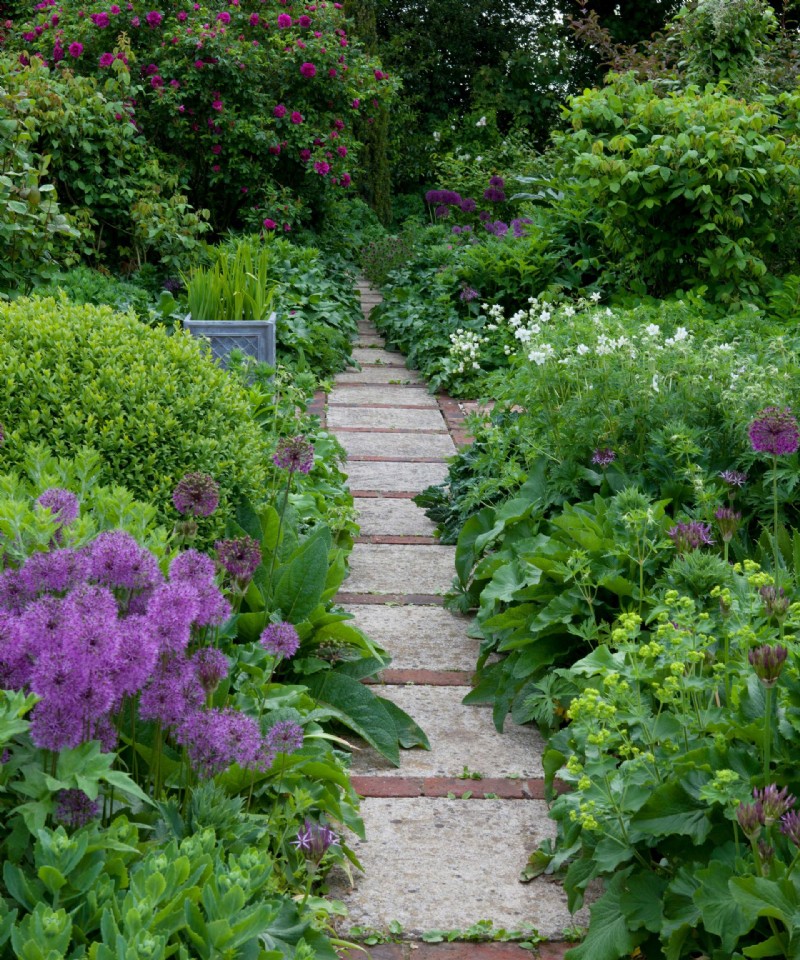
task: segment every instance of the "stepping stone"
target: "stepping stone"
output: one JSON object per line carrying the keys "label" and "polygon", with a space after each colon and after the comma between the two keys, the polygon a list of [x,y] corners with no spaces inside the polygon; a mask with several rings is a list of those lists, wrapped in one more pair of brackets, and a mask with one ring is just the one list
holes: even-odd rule
{"label": "stepping stone", "polygon": [[346,593],[381,594],[443,594],[450,589],[454,574],[455,547],[439,545],[416,545],[370,544],[356,543],[350,557],[350,573],[342,588]]}
{"label": "stepping stone", "polygon": [[346,466],[350,490],[361,491],[374,491],[379,493],[420,492],[429,486],[441,484],[446,481],[448,474],[447,463],[407,463],[401,465],[389,462],[365,462],[351,461]]}
{"label": "stepping stone", "polygon": [[382,336],[371,334],[359,334],[353,345],[357,348],[371,349],[374,348],[385,348],[385,340]]}
{"label": "stepping stone", "polygon": [[337,434],[337,438],[344,448],[350,458],[377,457],[410,460],[417,458],[435,458],[445,460],[455,454],[455,446],[450,436],[445,434],[342,432]]}
{"label": "stepping stone", "polygon": [[[465,767],[488,778],[509,777],[540,778],[544,775],[541,758],[545,743],[536,730],[507,721],[502,735],[495,729],[490,708],[465,705],[460,701],[472,690],[467,686],[406,686],[387,685],[371,687],[377,694],[395,703],[412,716],[427,734],[431,747],[430,752],[418,748],[401,751],[401,766],[397,769],[369,746],[353,754],[352,772],[359,775],[376,775],[398,777],[457,777],[463,773]],[[469,790],[470,782],[465,780],[463,790]]]}
{"label": "stepping stone", "polygon": [[396,536],[433,536],[436,526],[425,516],[424,511],[409,500],[380,498],[360,498],[354,501],[357,509],[357,521],[360,526],[362,535],[369,536],[391,535]]}
{"label": "stepping stone", "polygon": [[349,370],[339,373],[336,377],[336,384],[388,384],[392,385],[413,384],[419,385],[423,383],[418,372],[394,366],[372,366],[366,365],[359,371]]}
{"label": "stepping stone", "polygon": [[[330,873],[331,894],[344,902],[349,912],[347,924],[386,930],[393,920],[400,923],[405,937],[418,937],[430,930],[466,929],[482,918],[492,920],[495,928],[518,929],[527,923],[534,924],[542,937],[559,938],[565,928],[588,921],[586,911],[570,916],[562,888],[544,876],[522,885],[518,876],[541,841],[555,835],[555,824],[547,818],[547,805],[541,800],[474,800],[366,798],[360,806],[368,841],[348,840],[366,872],[357,875],[353,890],[342,870]],[[453,960],[466,954],[454,952]]]}
{"label": "stepping stone", "polygon": [[[354,623],[392,656],[391,669],[423,669],[443,671],[456,670],[473,671],[479,654],[479,641],[466,635],[472,619],[456,615],[440,607],[424,606],[345,605],[345,609],[354,615]],[[482,723],[491,723],[491,719],[481,711]],[[356,503],[368,503],[372,501],[363,500]]]}
{"label": "stepping stone", "polygon": [[438,409],[419,409],[356,407],[330,406],[326,417],[328,429],[355,427],[400,430],[431,430],[446,432],[445,420]]}
{"label": "stepping stone", "polygon": [[327,401],[329,405],[345,404],[352,405],[394,404],[402,406],[419,406],[439,410],[436,397],[419,387],[403,386],[385,387],[365,386],[360,388],[350,387],[336,387],[328,396]]}
{"label": "stepping stone", "polygon": [[405,358],[402,353],[371,348],[357,348],[352,351],[353,358],[359,363],[363,365],[369,365],[380,364],[405,367]]}

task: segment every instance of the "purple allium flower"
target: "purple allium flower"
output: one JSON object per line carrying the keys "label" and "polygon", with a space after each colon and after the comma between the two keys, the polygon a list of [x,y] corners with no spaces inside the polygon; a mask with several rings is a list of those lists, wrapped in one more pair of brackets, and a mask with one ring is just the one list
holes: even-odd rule
{"label": "purple allium flower", "polygon": [[711,535],[710,525],[695,521],[686,523],[681,522],[673,526],[668,532],[668,536],[672,539],[679,554],[682,555],[687,552],[695,550],[702,546],[713,545],[714,541]]}
{"label": "purple allium flower", "polygon": [[262,560],[261,545],[250,536],[246,535],[239,538],[221,541],[217,541],[215,545],[220,563],[231,577],[240,584],[248,582],[252,577]]}
{"label": "purple allium flower", "polygon": [[725,507],[721,507],[716,510],[715,515],[722,540],[725,544],[731,542],[741,521],[742,516],[741,513],[730,508]]}
{"label": "purple allium flower", "polygon": [[5,610],[15,613],[21,613],[27,603],[32,599],[27,580],[22,572],[12,569],[0,573],[0,610]]}
{"label": "purple allium flower", "polygon": [[800,813],[793,811],[789,811],[781,817],[780,831],[796,846],[800,847]]}
{"label": "purple allium flower", "polygon": [[268,731],[266,737],[266,743],[269,750],[274,753],[292,754],[303,747],[304,737],[303,727],[292,721],[287,720],[275,723]]}
{"label": "purple allium flower", "polygon": [[208,556],[194,549],[187,549],[176,556],[170,565],[169,570],[170,577],[172,581],[184,580],[195,585],[199,582],[213,582],[216,574],[216,568],[213,560]]}
{"label": "purple allium flower", "polygon": [[214,693],[222,679],[228,675],[229,663],[227,658],[219,649],[212,647],[198,649],[191,659],[196,671],[200,684],[207,695]]}
{"label": "purple allium flower", "polygon": [[488,211],[480,211],[478,215],[478,219],[483,223],[485,223],[491,220],[491,213]]}
{"label": "purple allium flower", "polygon": [[736,810],[737,819],[740,826],[746,836],[752,841],[758,837],[764,824],[764,812],[760,803],[757,800],[754,804],[748,804],[740,803]]}
{"label": "purple allium flower", "polygon": [[26,592],[32,597],[44,593],[56,593],[63,594],[85,580],[89,570],[89,562],[87,554],[70,549],[55,549],[50,551],[34,553],[26,560],[21,572],[26,584]]}
{"label": "purple allium flower", "polygon": [[242,768],[267,769],[273,757],[265,745],[256,720],[232,708],[220,709],[213,708],[208,710],[198,710],[186,715],[177,733],[178,742],[186,745],[190,763],[200,777],[208,779],[225,770],[235,762]]}
{"label": "purple allium flower", "polygon": [[749,650],[748,659],[757,676],[765,687],[773,687],[778,679],[788,656],[788,650],[780,645],[763,645]]}
{"label": "purple allium flower", "polygon": [[770,826],[793,808],[796,802],[796,798],[788,792],[788,787],[778,788],[776,784],[771,784],[763,788],[754,788],[753,793],[754,800],[761,805],[765,825]]}
{"label": "purple allium flower", "polygon": [[616,453],[610,448],[596,448],[590,461],[604,469],[616,460]]}
{"label": "purple allium flower", "polygon": [[297,471],[304,474],[308,474],[314,464],[314,447],[304,436],[300,435],[290,439],[284,438],[279,441],[277,449],[272,459],[275,466],[287,470],[291,473]]}
{"label": "purple allium flower", "polygon": [[440,192],[440,202],[449,205],[460,206],[462,199],[458,192],[450,190],[445,190]]}
{"label": "purple allium flower", "polygon": [[486,222],[485,227],[488,232],[496,236],[505,236],[508,231],[508,225],[502,221],[498,220],[493,222]]}
{"label": "purple allium flower", "polygon": [[759,591],[760,596],[764,605],[766,615],[771,619],[775,619],[780,623],[786,618],[790,604],[790,599],[785,593],[783,587],[767,586],[763,586]]}
{"label": "purple allium flower", "polygon": [[80,508],[78,498],[70,491],[60,488],[49,488],[40,495],[35,502],[39,506],[50,510],[53,517],[62,527],[70,524],[78,517]]}
{"label": "purple allium flower", "polygon": [[99,816],[100,806],[97,800],[91,800],[82,790],[74,789],[66,789],[60,791],[58,795],[58,804],[55,811],[55,819],[69,826],[77,828],[83,826]]}
{"label": "purple allium flower", "polygon": [[471,198],[464,198],[460,204],[460,208],[463,212],[467,213],[471,213],[475,211],[477,207],[477,204],[475,200]]}
{"label": "purple allium flower", "polygon": [[465,285],[461,292],[460,296],[460,300],[465,302],[469,302],[476,299],[480,296],[479,292],[473,288]]}
{"label": "purple allium flower", "polygon": [[492,176],[489,181],[490,186],[499,188],[503,188],[505,186],[505,182],[503,178],[499,176]]}
{"label": "purple allium flower", "polygon": [[317,866],[329,848],[338,843],[338,836],[328,825],[313,822],[306,818],[303,827],[298,832],[297,837],[292,843],[298,850],[302,850],[308,860]]}
{"label": "purple allium flower", "polygon": [[296,628],[290,623],[283,622],[274,624],[267,624],[260,638],[261,646],[270,654],[287,659],[291,658],[297,651],[300,645],[300,640]]}
{"label": "purple allium flower", "polygon": [[529,218],[518,218],[511,221],[511,227],[514,237],[518,238],[523,236],[527,233],[526,226],[532,222]]}
{"label": "purple allium flower", "polygon": [[451,212],[448,206],[443,204],[436,207],[434,213],[437,218],[448,218]]}
{"label": "purple allium flower", "polygon": [[132,696],[143,687],[154,670],[160,653],[157,639],[154,635],[148,617],[141,615],[130,615],[120,620],[118,627],[119,642],[112,672],[112,677],[118,697]]}
{"label": "purple allium flower", "polygon": [[734,489],[743,487],[747,481],[748,475],[743,472],[732,470],[727,470],[719,473],[719,476],[727,486]]}
{"label": "purple allium flower", "polygon": [[157,643],[160,653],[178,653],[186,649],[191,639],[191,628],[198,615],[198,596],[193,584],[179,580],[158,586],[148,601],[146,615],[150,625],[150,629]]}
{"label": "purple allium flower", "polygon": [[781,409],[773,406],[765,408],[759,413],[748,429],[748,433],[752,448],[756,452],[767,453],[775,457],[795,453],[800,445],[800,433],[798,433],[798,424],[789,407]]}
{"label": "purple allium flower", "polygon": [[214,583],[201,582],[195,585],[195,590],[197,598],[197,610],[194,622],[197,627],[220,626],[230,618],[232,611],[231,605]]}
{"label": "purple allium flower", "polygon": [[183,656],[174,656],[158,663],[146,686],[141,693],[139,706],[142,719],[160,721],[164,727],[177,727],[186,717],[199,709],[205,700],[204,692],[200,684],[193,664]]}
{"label": "purple allium flower", "polygon": [[157,560],[151,552],[140,546],[132,535],[123,530],[117,530],[100,533],[87,548],[89,560],[89,572],[91,577],[98,582],[113,589],[134,590],[144,590],[155,586],[163,581]]}
{"label": "purple allium flower", "polygon": [[177,485],[173,494],[173,504],[178,512],[184,515],[207,517],[212,514],[217,508],[219,501],[219,486],[213,478],[206,474],[199,472],[192,472],[185,475]]}
{"label": "purple allium flower", "polygon": [[503,190],[495,187],[489,187],[484,192],[483,196],[487,201],[495,203],[505,201],[506,196]]}

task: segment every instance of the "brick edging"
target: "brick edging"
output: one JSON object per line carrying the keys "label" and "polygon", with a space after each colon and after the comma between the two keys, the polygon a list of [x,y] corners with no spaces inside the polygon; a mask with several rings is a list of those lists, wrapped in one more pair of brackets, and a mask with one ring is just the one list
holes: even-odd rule
{"label": "brick edging", "polygon": [[371,677],[367,678],[362,682],[373,685],[420,685],[440,687],[445,686],[472,686],[473,672],[458,670],[402,669],[388,668]]}
{"label": "brick edging", "polygon": [[363,605],[419,605],[428,606],[433,605],[444,606],[444,597],[439,595],[421,594],[365,594],[340,591],[336,596],[335,600],[336,604]]}
{"label": "brick edging", "polygon": [[320,420],[320,425],[322,429],[327,429],[327,416],[326,412],[327,404],[327,394],[320,390],[315,393],[311,402],[308,406],[307,411],[309,414],[318,416]]}
{"label": "brick edging", "polygon": [[563,960],[566,951],[578,944],[555,941],[541,943],[533,952],[515,943],[485,942],[478,943],[459,941],[437,944],[432,944],[421,941],[404,941],[406,942],[381,944],[352,951],[340,948],[340,956],[345,960],[357,960],[366,956],[373,960]]}
{"label": "brick edging", "polygon": [[374,545],[386,544],[387,545],[440,545],[439,539],[433,536],[411,535],[388,535],[371,534],[367,535],[360,535],[355,538],[355,543]]}

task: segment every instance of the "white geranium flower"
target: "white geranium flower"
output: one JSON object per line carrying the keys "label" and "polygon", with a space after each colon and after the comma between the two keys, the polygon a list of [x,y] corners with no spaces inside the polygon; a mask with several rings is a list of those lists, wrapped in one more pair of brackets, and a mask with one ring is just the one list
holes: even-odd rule
{"label": "white geranium flower", "polygon": [[576,353],[581,356],[585,356],[586,354],[590,353],[590,349],[586,344],[580,343],[576,349]]}
{"label": "white geranium flower", "polygon": [[600,301],[602,297],[601,293],[597,291],[596,291],[591,294],[590,299],[596,303]]}
{"label": "white geranium flower", "polygon": [[432,135],[434,140],[436,142],[440,141],[441,137],[441,135],[439,131],[434,131]]}
{"label": "white geranium flower", "polygon": [[563,314],[568,318],[572,318],[575,314],[575,309],[571,305],[567,305],[567,306],[563,308]]}
{"label": "white geranium flower", "polygon": [[654,392],[660,392],[658,380],[658,374],[654,374],[653,379],[652,377],[651,387]]}
{"label": "white geranium flower", "polygon": [[487,120],[486,116],[482,116],[476,123],[477,128],[478,127],[485,127],[487,124]]}
{"label": "white geranium flower", "polygon": [[661,331],[659,325],[654,323],[649,325],[645,328],[645,332],[652,337],[656,337],[660,336]]}

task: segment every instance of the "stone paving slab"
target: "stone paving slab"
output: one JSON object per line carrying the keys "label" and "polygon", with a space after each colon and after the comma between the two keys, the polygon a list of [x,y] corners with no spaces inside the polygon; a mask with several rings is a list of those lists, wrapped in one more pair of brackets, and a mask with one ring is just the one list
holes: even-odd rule
{"label": "stone paving slab", "polygon": [[400,385],[407,383],[419,385],[423,383],[418,372],[394,366],[368,365],[363,367],[361,371],[351,370],[343,371],[336,376],[336,384],[377,384]]}
{"label": "stone paving slab", "polygon": [[393,365],[405,367],[405,358],[402,353],[380,349],[370,348],[355,348],[352,352],[353,358],[361,364],[369,364],[367,365],[382,364]]}
{"label": "stone paving slab", "polygon": [[[413,717],[426,733],[432,750],[426,751],[418,748],[402,751],[401,768],[396,768],[368,746],[353,755],[352,772],[362,775],[445,777],[458,777],[466,768],[487,777],[544,777],[541,759],[544,743],[537,731],[529,727],[522,727],[507,721],[503,733],[498,733],[492,722],[491,709],[464,705],[461,701],[470,691],[470,686],[372,686],[376,693],[394,702]],[[463,790],[469,790],[470,780],[464,780]]]}
{"label": "stone paving slab", "polygon": [[436,526],[425,515],[424,511],[409,500],[392,500],[384,498],[360,498],[354,501],[358,515],[357,520],[360,526],[361,535],[432,536]]}
{"label": "stone paving slab", "polygon": [[474,670],[479,651],[479,640],[468,637],[470,618],[456,615],[440,607],[404,606],[400,607],[355,605],[344,608],[355,616],[355,624],[372,638],[392,656],[391,669]]}
{"label": "stone paving slab", "polygon": [[384,337],[372,333],[366,334],[360,332],[353,344],[355,348],[368,349],[383,349],[386,345]]}
{"label": "stone paving slab", "polygon": [[358,876],[353,890],[342,872],[331,872],[331,895],[344,901],[349,911],[346,927],[357,925],[386,930],[392,921],[399,921],[406,937],[420,936],[431,929],[465,929],[480,920],[491,919],[496,927],[513,929],[532,922],[541,936],[557,939],[565,928],[586,920],[586,915],[570,916],[562,887],[543,876],[526,885],[517,881],[530,853],[546,838],[554,836],[555,824],[547,817],[547,805],[542,801],[415,799],[366,799],[362,802],[361,811],[368,840],[351,843],[366,873]]}
{"label": "stone paving slab", "polygon": [[438,405],[435,397],[419,386],[357,386],[336,387],[328,396],[328,405],[335,405],[344,404],[353,405],[396,404],[402,406],[419,406],[438,410]]}
{"label": "stone paving slab", "polygon": [[342,588],[349,593],[387,594],[406,593],[443,594],[450,589],[454,574],[455,547],[439,545],[393,545],[357,543],[350,556],[350,573]]}
{"label": "stone paving slab", "polygon": [[377,457],[412,460],[416,458],[434,458],[444,460],[456,454],[455,446],[450,436],[446,434],[384,433],[374,433],[366,432],[337,432],[337,438],[344,448],[350,458]]}
{"label": "stone paving slab", "polygon": [[441,483],[447,479],[448,472],[447,463],[410,463],[406,464],[351,461],[345,465],[350,489],[358,491],[395,492],[415,491],[420,492],[428,486]]}
{"label": "stone paving slab", "polygon": [[438,409],[408,409],[397,407],[392,408],[331,406],[328,410],[327,417],[328,428],[346,427],[368,427],[401,430],[430,430],[447,431],[444,420]]}

